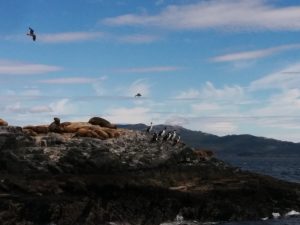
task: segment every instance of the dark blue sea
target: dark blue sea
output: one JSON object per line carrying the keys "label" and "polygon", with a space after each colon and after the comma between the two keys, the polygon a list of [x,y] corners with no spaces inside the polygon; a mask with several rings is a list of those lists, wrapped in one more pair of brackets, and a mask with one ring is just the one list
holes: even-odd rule
{"label": "dark blue sea", "polygon": [[241,169],[259,173],[269,175],[276,178],[288,181],[300,183],[300,152],[299,155],[275,157],[255,157],[251,156],[251,157],[227,156],[220,155],[220,158],[234,166],[240,167]]}
{"label": "dark blue sea", "polygon": [[[243,170],[246,170],[262,174],[269,175],[276,178],[292,182],[300,183],[300,155],[287,156],[283,157],[252,157],[245,157],[222,155],[217,157],[234,166],[239,167]],[[225,222],[199,223],[196,221],[185,221],[177,218],[177,221],[170,223],[166,223],[163,225],[210,225],[214,224],[227,225],[300,225],[300,216],[296,216],[292,217],[283,217],[275,219],[262,220],[258,221],[231,222]]]}

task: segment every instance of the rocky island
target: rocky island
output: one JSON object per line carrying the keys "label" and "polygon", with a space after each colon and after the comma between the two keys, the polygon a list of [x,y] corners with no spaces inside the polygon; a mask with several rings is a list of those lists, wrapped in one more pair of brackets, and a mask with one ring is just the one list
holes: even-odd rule
{"label": "rocky island", "polygon": [[194,149],[182,143],[176,143],[159,139],[155,141],[150,133],[119,128],[100,118],[92,118],[89,122],[63,123],[56,119],[51,125],[31,126],[22,127],[12,126],[0,119],[0,224],[6,225],[15,224],[23,225],[46,224],[58,225],[81,224],[98,224],[155,225],[174,220],[179,217],[186,220],[209,221],[236,221],[269,218],[275,213],[284,215],[292,210],[300,211],[300,184],[286,182],[267,176],[243,171],[215,158],[211,152],[203,149]]}

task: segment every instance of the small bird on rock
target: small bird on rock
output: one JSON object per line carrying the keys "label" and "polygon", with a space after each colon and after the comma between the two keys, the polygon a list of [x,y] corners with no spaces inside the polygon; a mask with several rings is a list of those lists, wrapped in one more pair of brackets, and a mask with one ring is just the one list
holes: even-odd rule
{"label": "small bird on rock", "polygon": [[150,126],[148,126],[146,131],[148,132],[146,133],[150,133],[152,131],[153,127],[153,123],[151,122]]}

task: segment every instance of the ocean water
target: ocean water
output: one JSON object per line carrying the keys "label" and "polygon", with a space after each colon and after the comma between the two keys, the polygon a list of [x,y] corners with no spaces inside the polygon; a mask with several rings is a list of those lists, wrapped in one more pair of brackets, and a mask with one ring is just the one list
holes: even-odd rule
{"label": "ocean water", "polygon": [[178,221],[160,224],[163,225],[300,225],[300,217],[291,217],[289,218],[273,219],[257,221],[253,221],[233,222],[212,222],[202,223],[195,221]]}
{"label": "ocean water", "polygon": [[[300,183],[300,153],[299,155],[280,157],[247,157],[227,156],[220,157],[225,161],[229,163],[234,166],[240,167],[242,170],[246,170],[263,174],[269,175],[276,178],[292,182]],[[284,218],[261,221],[234,222],[228,223],[221,223],[227,225],[300,225],[300,216],[295,217]]]}
{"label": "ocean water", "polygon": [[[228,156],[218,156],[219,158],[233,166],[239,167],[243,170],[246,170],[263,174],[269,175],[276,178],[292,182],[300,183],[300,153],[299,155],[287,157],[250,157]],[[292,217],[283,217],[275,219],[262,220],[258,221],[229,222],[220,222],[204,223],[200,223],[196,221],[185,221],[177,218],[174,222],[169,223],[165,223],[162,225],[211,225],[215,224],[226,225],[300,225],[300,216],[294,216]]]}
{"label": "ocean water", "polygon": [[290,217],[292,218],[278,219],[274,219],[263,221],[251,221],[239,222],[221,223],[219,224],[226,225],[300,225],[300,218],[298,217]]}
{"label": "ocean water", "polygon": [[220,156],[221,159],[229,163],[234,166],[240,167],[242,170],[246,170],[255,172],[268,175],[280,179],[293,182],[300,183],[300,154],[288,157],[250,157],[228,156]]}

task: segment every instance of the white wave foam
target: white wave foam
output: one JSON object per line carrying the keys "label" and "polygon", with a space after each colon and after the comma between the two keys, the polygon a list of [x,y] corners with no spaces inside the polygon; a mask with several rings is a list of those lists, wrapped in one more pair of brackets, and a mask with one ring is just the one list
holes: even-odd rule
{"label": "white wave foam", "polygon": [[284,215],[288,217],[291,216],[299,216],[300,214],[300,212],[294,211],[296,210],[293,210],[289,212]]}
{"label": "white wave foam", "polygon": [[277,219],[278,218],[281,216],[280,213],[273,212],[272,214],[273,218]]}
{"label": "white wave foam", "polygon": [[184,218],[182,215],[178,214],[175,219],[176,222],[181,222],[185,219]]}

